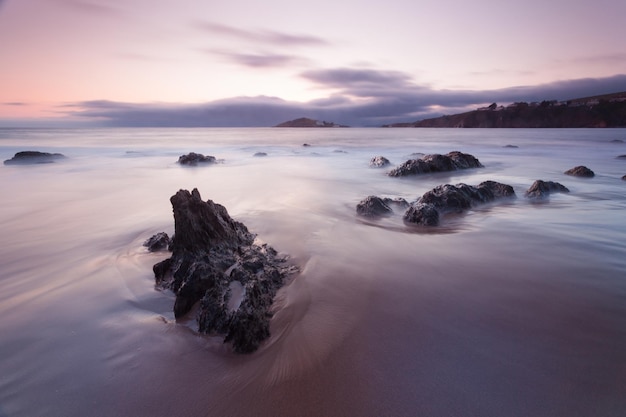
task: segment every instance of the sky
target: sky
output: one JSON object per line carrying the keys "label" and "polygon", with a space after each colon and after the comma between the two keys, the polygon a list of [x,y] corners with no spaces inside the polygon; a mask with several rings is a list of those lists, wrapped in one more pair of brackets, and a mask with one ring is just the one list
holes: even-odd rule
{"label": "sky", "polygon": [[0,126],[270,126],[302,116],[356,126],[379,126],[386,123],[414,121],[444,114],[452,114],[497,102],[504,105],[518,101],[564,100],[626,90],[626,0],[389,0],[382,2],[347,0],[319,0],[311,3],[288,0],[0,0]]}

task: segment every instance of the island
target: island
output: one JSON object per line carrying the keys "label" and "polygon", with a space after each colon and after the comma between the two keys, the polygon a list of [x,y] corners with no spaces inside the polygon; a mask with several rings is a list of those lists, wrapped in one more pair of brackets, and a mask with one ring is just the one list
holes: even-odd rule
{"label": "island", "polygon": [[273,127],[301,128],[345,128],[350,126],[337,124],[333,122],[321,121],[304,117],[284,122],[279,124]]}

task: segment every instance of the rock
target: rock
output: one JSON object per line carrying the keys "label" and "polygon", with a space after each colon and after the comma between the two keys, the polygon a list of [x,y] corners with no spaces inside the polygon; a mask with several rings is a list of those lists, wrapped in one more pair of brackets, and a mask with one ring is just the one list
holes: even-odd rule
{"label": "rock", "polygon": [[375,167],[377,168],[384,167],[390,164],[390,161],[386,158],[382,156],[375,156],[370,160],[369,165],[371,167]]}
{"label": "rock", "polygon": [[357,214],[362,216],[369,217],[376,217],[392,213],[394,211],[386,204],[382,198],[375,196],[369,196],[357,204],[356,208]]}
{"label": "rock", "polygon": [[509,144],[502,147],[507,148],[515,149],[519,148],[519,146]]}
{"label": "rock", "polygon": [[166,232],[159,232],[148,239],[142,244],[147,248],[149,252],[153,252],[163,250],[168,248],[170,244],[170,239]]}
{"label": "rock", "polygon": [[441,215],[448,213],[460,213],[469,209],[477,204],[481,204],[503,198],[514,197],[515,193],[511,186],[493,181],[486,181],[475,187],[464,184],[451,185],[449,184],[438,186],[427,192],[415,202],[410,205],[403,217],[404,221],[408,223],[426,226],[435,226],[439,224]]}
{"label": "rock", "polygon": [[419,174],[452,171],[464,169],[483,167],[479,160],[471,155],[455,151],[444,155],[436,154],[426,155],[417,159],[412,159],[395,168],[388,173],[389,176],[396,177]]}
{"label": "rock", "polygon": [[626,180],[626,176],[625,174],[622,178],[622,180]]}
{"label": "rock", "polygon": [[366,217],[378,217],[393,213],[391,206],[395,206],[398,208],[405,209],[410,205],[405,199],[401,198],[392,199],[390,198],[382,198],[375,196],[369,196],[357,204],[356,209],[358,215]]}
{"label": "rock", "polygon": [[22,151],[16,153],[11,159],[3,161],[5,165],[18,165],[37,164],[52,163],[58,160],[65,159],[65,155],[58,153],[51,153],[35,151]]}
{"label": "rock", "polygon": [[302,146],[305,147],[310,147],[313,146],[307,143],[303,143]]}
{"label": "rock", "polygon": [[573,176],[590,178],[595,176],[594,172],[588,168],[584,166],[578,166],[564,172],[564,174]]}
{"label": "rock", "polygon": [[615,158],[619,159],[626,159],[626,155],[620,155]]}
{"label": "rock", "polygon": [[438,226],[440,219],[439,212],[434,205],[430,204],[418,203],[413,203],[407,210],[404,214],[403,219],[406,222],[419,225],[426,226]]}
{"label": "rock", "polygon": [[624,143],[624,141],[620,139],[614,139],[609,142],[613,143]]}
{"label": "rock", "polygon": [[199,164],[212,164],[218,162],[214,156],[205,156],[205,155],[193,152],[191,152],[185,155],[181,155],[178,160],[178,163],[182,165],[195,166]]}
{"label": "rock", "polygon": [[550,181],[536,180],[531,186],[525,193],[525,197],[532,199],[541,199],[547,197],[551,193],[569,193],[569,189],[559,183]]}
{"label": "rock", "polygon": [[209,200],[203,202],[197,188],[190,192],[182,189],[170,198],[174,211],[175,233],[171,243],[172,256],[153,266],[157,287],[172,290],[176,296],[174,312],[176,318],[184,317],[199,301],[199,307],[197,315],[199,333],[224,335],[224,342],[230,342],[234,351],[240,353],[254,352],[269,335],[269,324],[272,313],[270,309],[275,295],[288,275],[297,271],[297,267],[288,265],[285,258],[279,257],[276,251],[265,244],[261,245],[254,244],[255,236],[249,232],[245,225],[232,219],[224,207]]}
{"label": "rock", "polygon": [[257,152],[252,156],[257,157],[264,157],[268,155],[266,152]]}

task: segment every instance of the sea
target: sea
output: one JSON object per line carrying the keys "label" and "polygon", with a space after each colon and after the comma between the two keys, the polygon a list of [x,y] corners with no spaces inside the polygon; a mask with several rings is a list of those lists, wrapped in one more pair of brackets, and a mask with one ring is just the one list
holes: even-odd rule
{"label": "sea", "polygon": [[[0,417],[77,416],[365,416],[622,417],[626,415],[626,180],[626,129],[400,129],[178,128],[0,129],[0,160],[25,150],[62,153],[68,158],[49,164],[0,167]],[[192,317],[177,322],[173,314],[174,294],[155,288],[152,265],[168,257],[168,251],[149,253],[142,243],[156,232],[175,232],[170,197],[181,189],[193,190],[227,208],[230,215],[300,268],[275,297],[269,337],[254,354],[235,354],[219,336],[197,334]],[[378,220],[356,216],[356,205],[368,195],[414,200],[440,184],[478,184],[488,179],[512,185],[518,197],[472,208],[469,212],[445,217],[439,228],[405,225],[400,211]],[[400,178],[387,177],[386,171],[420,154],[467,152],[479,159],[484,168]],[[535,180],[558,181],[571,191],[530,202],[523,194]],[[176,161],[189,151],[215,156],[221,163],[187,168]],[[595,171],[593,179],[568,176],[563,172],[581,164]],[[381,155],[392,161],[388,168],[370,168],[370,158]]]}

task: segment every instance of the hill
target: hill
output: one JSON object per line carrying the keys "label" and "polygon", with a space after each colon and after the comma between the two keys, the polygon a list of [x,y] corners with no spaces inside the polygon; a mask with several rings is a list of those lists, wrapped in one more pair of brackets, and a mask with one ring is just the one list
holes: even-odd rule
{"label": "hill", "polygon": [[517,102],[505,107],[494,103],[487,107],[464,113],[449,115],[408,123],[397,123],[383,127],[453,127],[476,128],[585,128],[626,127],[626,92],[610,94],[569,100],[560,102],[555,100],[529,103],[525,102]]}
{"label": "hill", "polygon": [[320,121],[318,120],[307,118],[300,118],[281,123],[273,127],[287,127],[294,128],[292,127],[305,128],[330,128],[347,127],[349,126],[340,125],[333,122]]}

